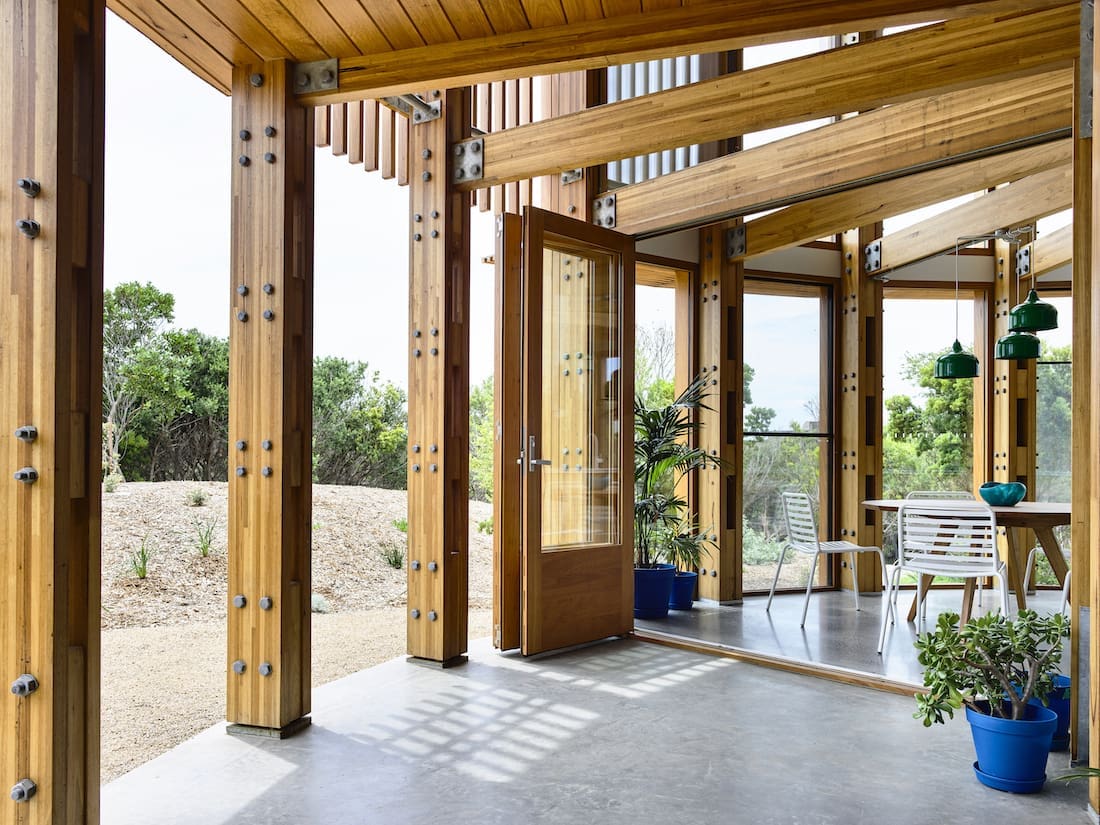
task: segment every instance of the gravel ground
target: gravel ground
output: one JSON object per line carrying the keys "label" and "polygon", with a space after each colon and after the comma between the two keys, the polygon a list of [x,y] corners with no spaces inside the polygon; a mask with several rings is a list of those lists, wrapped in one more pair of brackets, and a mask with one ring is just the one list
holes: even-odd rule
{"label": "gravel ground", "polygon": [[[102,778],[105,783],[224,719],[226,578],[226,484],[211,482],[124,483],[103,499],[103,637]],[[393,524],[406,516],[406,492],[365,488],[315,485],[313,517],[313,592],[323,597],[330,612],[313,614],[313,686],[317,686],[405,653],[405,571],[390,567],[383,558],[384,551],[405,548],[405,534]],[[492,537],[477,532],[476,523],[491,517],[489,504],[470,502],[470,639],[489,636],[491,624]],[[213,525],[209,553],[203,557],[199,529]],[[146,578],[136,576],[142,544],[149,553]],[[205,494],[205,504],[190,505],[198,490]]]}

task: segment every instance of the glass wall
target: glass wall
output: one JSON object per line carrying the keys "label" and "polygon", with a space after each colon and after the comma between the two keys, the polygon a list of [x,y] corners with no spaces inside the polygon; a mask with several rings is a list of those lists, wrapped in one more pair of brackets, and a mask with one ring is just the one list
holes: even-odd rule
{"label": "glass wall", "polygon": [[[742,471],[743,481],[743,585],[746,593],[770,588],[786,533],[780,493],[787,490],[810,494],[819,512],[819,526],[829,530],[829,462],[832,440],[830,379],[832,374],[831,342],[831,287],[815,284],[802,284],[746,278],[744,305],[744,447]],[[784,564],[779,586],[783,588],[806,587],[809,567],[801,557]],[[821,584],[832,583],[832,570],[826,570]]]}

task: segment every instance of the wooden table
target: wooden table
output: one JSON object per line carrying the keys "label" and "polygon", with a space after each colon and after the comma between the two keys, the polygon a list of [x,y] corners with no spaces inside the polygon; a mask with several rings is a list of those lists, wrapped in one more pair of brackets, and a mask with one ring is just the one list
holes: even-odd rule
{"label": "wooden table", "polygon": [[[1013,506],[991,506],[998,526],[1005,527],[1009,551],[1006,561],[1009,589],[1015,591],[1019,610],[1026,608],[1026,594],[1023,588],[1023,568],[1026,561],[1027,549],[1023,547],[1018,533],[1027,528],[1034,532],[1060,584],[1064,583],[1068,568],[1054,532],[1054,527],[1071,524],[1070,503],[1022,501]],[[886,512],[896,512],[903,503],[935,504],[934,500],[889,499],[885,500],[866,500],[861,503],[868,509]],[[974,579],[967,579],[962,617],[964,621],[967,617],[974,587]],[[915,597],[908,616],[909,622],[915,619],[918,605]],[[958,504],[959,500],[945,502]]]}

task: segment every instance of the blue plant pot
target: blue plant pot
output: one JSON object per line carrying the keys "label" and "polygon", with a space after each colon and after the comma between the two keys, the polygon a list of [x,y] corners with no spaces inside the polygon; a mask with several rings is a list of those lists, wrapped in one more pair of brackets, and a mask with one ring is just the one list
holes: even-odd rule
{"label": "blue plant pot", "polygon": [[686,572],[677,572],[674,577],[672,589],[668,608],[676,610],[692,610],[698,575],[695,571]]}
{"label": "blue plant pot", "polygon": [[990,506],[1013,506],[1023,499],[1027,491],[1026,486],[1019,482],[985,482],[979,488],[978,493]]}
{"label": "blue plant pot", "polygon": [[634,568],[634,618],[661,618],[667,616],[671,594],[676,572],[672,564],[660,564],[653,568]]}
{"label": "blue plant pot", "polygon": [[970,723],[977,759],[974,768],[976,776],[982,784],[1001,790],[1018,793],[1035,793],[1042,789],[1046,779],[1045,771],[1052,738],[1058,722],[1057,713],[1039,704],[1028,704],[1024,720],[1001,719],[966,708],[966,717]]}
{"label": "blue plant pot", "polygon": [[1049,709],[1055,712],[1058,718],[1058,723],[1053,736],[1051,750],[1064,750],[1068,748],[1071,705],[1070,677],[1058,673],[1054,678],[1054,688],[1048,695],[1047,700]]}

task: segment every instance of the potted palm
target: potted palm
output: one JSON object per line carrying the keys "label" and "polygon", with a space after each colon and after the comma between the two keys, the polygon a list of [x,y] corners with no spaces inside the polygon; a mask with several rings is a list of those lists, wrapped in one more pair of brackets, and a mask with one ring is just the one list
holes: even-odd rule
{"label": "potted palm", "polygon": [[[685,574],[686,603],[690,608],[701,550],[707,540],[693,519],[686,516],[687,501],[676,489],[685,474],[699,467],[719,465],[720,459],[693,445],[691,437],[698,428],[695,411],[704,408],[706,380],[699,377],[668,405],[650,410],[637,396],[634,403],[635,430],[634,455],[635,501],[634,505],[635,539],[635,618],[653,618],[667,615],[679,566]],[[685,601],[682,596],[675,604],[682,609]]]}
{"label": "potted palm", "polygon": [[1033,611],[1022,609],[1014,620],[995,613],[972,619],[960,628],[958,614],[940,614],[935,631],[920,636],[915,643],[928,692],[916,696],[917,710],[914,716],[927,726],[944,721],[965,705],[977,756],[974,769],[979,781],[993,788],[1021,793],[1039,792],[1045,781],[1045,768],[1058,716],[1045,705],[1054,685],[1054,672],[1059,664],[1063,640],[1068,628],[1064,615],[1040,617]]}

